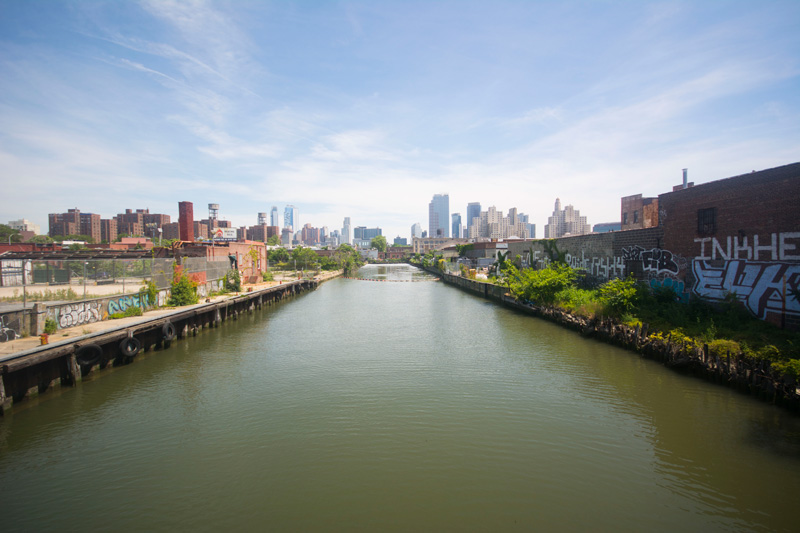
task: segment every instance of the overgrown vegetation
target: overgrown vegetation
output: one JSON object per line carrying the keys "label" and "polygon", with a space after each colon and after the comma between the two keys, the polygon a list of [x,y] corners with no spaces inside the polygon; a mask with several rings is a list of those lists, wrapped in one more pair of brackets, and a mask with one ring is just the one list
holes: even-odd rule
{"label": "overgrown vegetation", "polygon": [[158,308],[158,288],[152,280],[143,280],[142,287],[139,292],[143,304],[153,308]]}
{"label": "overgrown vegetation", "polygon": [[45,320],[44,333],[47,334],[54,334],[57,330],[57,324],[54,318],[48,318]]}
{"label": "overgrown vegetation", "polygon": [[199,299],[196,291],[197,283],[193,281],[175,265],[174,270],[173,279],[170,296],[167,303],[170,306],[179,306],[197,304]]}
{"label": "overgrown vegetation", "polygon": [[229,292],[237,292],[241,291],[241,277],[237,269],[231,269],[226,273],[225,282],[225,290]]}
{"label": "overgrown vegetation", "polygon": [[[555,306],[584,317],[611,317],[630,326],[648,324],[650,334],[690,348],[702,348],[707,343],[711,356],[723,358],[741,353],[746,356],[769,361],[776,370],[800,378],[800,333],[784,330],[751,315],[735,295],[731,295],[720,305],[713,305],[692,297],[688,304],[680,302],[677,294],[670,287],[654,290],[631,277],[611,280],[593,289],[580,288],[583,273],[568,266],[561,259],[563,254],[553,244],[547,249],[553,261],[547,268],[536,270],[528,268],[522,269],[503,258],[497,262],[501,265],[499,278],[490,277],[490,282],[504,285],[517,300],[538,305]],[[436,255],[429,253],[419,259],[424,266],[437,266]]]}
{"label": "overgrown vegetation", "polygon": [[144,314],[140,306],[132,306],[127,308],[124,312],[114,313],[109,315],[109,319],[119,319],[128,317],[141,316]]}

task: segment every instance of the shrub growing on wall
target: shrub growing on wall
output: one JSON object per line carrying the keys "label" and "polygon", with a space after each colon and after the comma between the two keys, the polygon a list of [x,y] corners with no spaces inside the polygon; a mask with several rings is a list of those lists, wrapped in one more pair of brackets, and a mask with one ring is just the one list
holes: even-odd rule
{"label": "shrub growing on wall", "polygon": [[188,278],[185,274],[181,274],[177,280],[173,280],[170,296],[168,300],[168,305],[173,306],[180,306],[194,304],[198,303],[198,296],[196,290],[197,284]]}
{"label": "shrub growing on wall", "polygon": [[227,291],[235,292],[239,292],[241,289],[241,278],[239,272],[235,269],[230,269],[226,274],[225,283],[225,287]]}

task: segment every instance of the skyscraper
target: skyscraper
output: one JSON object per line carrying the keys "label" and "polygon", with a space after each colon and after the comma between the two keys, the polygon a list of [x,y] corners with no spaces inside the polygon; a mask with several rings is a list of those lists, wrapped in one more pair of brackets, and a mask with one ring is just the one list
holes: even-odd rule
{"label": "skyscraper", "polygon": [[411,233],[412,241],[414,237],[421,238],[423,234],[423,231],[420,223],[416,223],[412,225],[411,229]]}
{"label": "skyscraper", "polygon": [[429,205],[429,234],[431,238],[436,238],[449,237],[450,235],[448,222],[450,217],[449,212],[449,194],[435,194]]}
{"label": "skyscraper", "polygon": [[294,232],[295,229],[300,230],[299,221],[299,215],[298,210],[295,206],[291,205],[286,205],[284,213],[284,227],[290,228]]}
{"label": "skyscraper", "polygon": [[277,206],[272,206],[270,213],[270,226],[280,227],[279,216],[278,210]]}
{"label": "skyscraper", "polygon": [[343,226],[341,234],[341,242],[344,244],[351,244],[351,226],[350,217],[345,217],[343,222]]}
{"label": "skyscraper", "polygon": [[561,237],[565,235],[581,235],[591,233],[591,225],[587,223],[587,217],[583,216],[571,205],[567,205],[562,211],[561,206],[561,202],[558,197],[555,203],[553,215],[548,218],[548,223],[545,227],[545,238],[548,239]]}
{"label": "skyscraper", "polygon": [[475,202],[467,204],[466,221],[467,230],[474,225],[474,219],[480,217],[481,210],[481,206],[480,202]]}
{"label": "skyscraper", "polygon": [[461,225],[461,217],[460,213],[454,213],[451,215],[452,225],[452,234],[453,238],[462,238]]}

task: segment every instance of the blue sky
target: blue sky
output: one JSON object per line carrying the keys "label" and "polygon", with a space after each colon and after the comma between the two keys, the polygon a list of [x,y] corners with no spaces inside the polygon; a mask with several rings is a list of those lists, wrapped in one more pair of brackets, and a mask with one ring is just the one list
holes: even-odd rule
{"label": "blue sky", "polygon": [[681,169],[688,167],[690,180],[699,183],[800,161],[800,1],[623,2],[459,1],[268,2],[0,0],[0,223],[25,217],[47,228],[47,214],[74,207],[108,217],[133,207],[177,216],[178,201],[193,201],[198,220],[210,202],[220,203],[220,215],[237,225],[255,225],[257,213],[294,203],[302,223],[338,229],[347,215],[355,225],[380,226],[387,237],[408,236],[413,222],[428,226],[428,204],[434,193],[450,193],[450,210],[464,215],[468,201],[529,213],[540,238],[556,197],[580,210],[591,224],[619,220],[620,197],[632,194],[658,195],[681,181]]}

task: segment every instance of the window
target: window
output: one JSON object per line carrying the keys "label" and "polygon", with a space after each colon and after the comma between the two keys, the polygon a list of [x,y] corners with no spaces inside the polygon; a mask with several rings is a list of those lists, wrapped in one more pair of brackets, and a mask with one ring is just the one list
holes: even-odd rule
{"label": "window", "polygon": [[633,214],[633,222],[634,224],[638,223],[638,211],[634,211]]}
{"label": "window", "polygon": [[628,213],[626,212],[624,213],[623,214],[623,225],[627,225],[628,223]]}
{"label": "window", "polygon": [[710,235],[716,233],[716,208],[698,209],[698,222],[697,233],[701,235]]}

